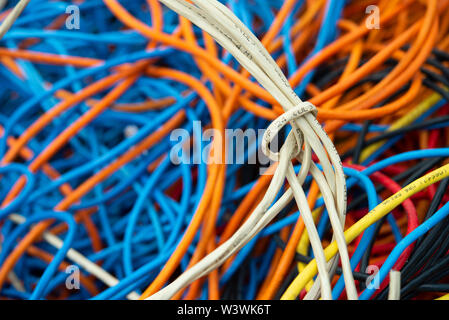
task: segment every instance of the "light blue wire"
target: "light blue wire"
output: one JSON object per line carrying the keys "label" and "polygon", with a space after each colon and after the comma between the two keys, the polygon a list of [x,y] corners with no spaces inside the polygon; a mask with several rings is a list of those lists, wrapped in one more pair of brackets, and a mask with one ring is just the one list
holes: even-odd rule
{"label": "light blue wire", "polygon": [[20,193],[5,207],[0,208],[0,220],[4,219],[8,215],[19,208],[23,204],[33,188],[35,184],[35,177],[29,170],[26,166],[20,164],[12,163],[2,167],[0,167],[0,174],[3,174],[7,172],[18,172],[26,176],[26,183],[24,187]]}
{"label": "light blue wire", "polygon": [[8,122],[4,128],[3,138],[0,141],[0,155],[4,156],[6,142],[4,138],[9,136],[13,126],[15,125],[18,120],[26,114],[31,112],[31,110],[43,100],[50,97],[58,90],[70,85],[75,81],[93,75],[98,72],[106,70],[114,66],[128,62],[132,62],[143,59],[147,59],[170,54],[174,49],[157,49],[150,51],[139,52],[123,57],[116,58],[109,60],[98,66],[85,69],[72,76],[64,78],[61,80],[53,84],[51,88],[35,96],[19,107],[15,111],[11,116]]}
{"label": "light blue wire", "polygon": [[[140,211],[149,194],[166,169],[170,164],[170,160],[167,156],[148,179],[144,187],[141,191],[129,215],[128,223],[125,232],[123,256],[123,262],[126,275],[130,275],[133,269],[132,265],[131,250],[131,239],[133,235],[134,228],[137,222]],[[152,214],[152,223],[155,230],[156,238],[161,254],[164,244],[164,236],[156,217]]]}
{"label": "light blue wire", "polygon": [[13,245],[18,236],[26,231],[34,223],[47,219],[57,219],[66,222],[68,226],[68,231],[61,248],[59,248],[53,259],[47,267],[42,275],[29,299],[34,300],[40,298],[42,293],[46,287],[70,248],[74,239],[76,228],[76,223],[72,216],[65,212],[40,212],[26,218],[25,222],[21,224],[5,239],[0,256],[0,262],[4,261],[7,254]]}

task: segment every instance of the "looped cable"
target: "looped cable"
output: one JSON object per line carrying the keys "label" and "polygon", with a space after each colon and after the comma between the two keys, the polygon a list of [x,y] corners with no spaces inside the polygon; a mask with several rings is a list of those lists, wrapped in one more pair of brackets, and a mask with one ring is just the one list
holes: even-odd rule
{"label": "looped cable", "polygon": [[[330,280],[333,275],[328,272],[322,246],[302,186],[303,181],[308,171],[312,169],[312,177],[319,180],[319,188],[326,198],[325,203],[331,217],[332,227],[339,235],[338,240],[345,281],[348,288],[347,292],[350,299],[358,299],[343,234],[344,216],[346,208],[346,184],[340,158],[333,144],[316,119],[316,108],[310,102],[302,102],[290,85],[282,71],[254,34],[224,5],[215,0],[194,0],[190,2],[182,0],[159,0],[169,7],[192,22],[209,34],[224,48],[264,87],[286,112],[279,117],[267,128],[262,141],[262,150],[269,159],[279,163],[269,187],[260,203],[241,227],[225,242],[163,289],[152,295],[151,299],[171,298],[178,291],[222,264],[227,258],[245,245],[252,237],[272,220],[293,196],[301,213],[305,217],[307,231],[311,237],[312,248],[318,261],[321,295],[322,299],[332,299]],[[272,152],[269,146],[279,132],[288,122],[293,127],[279,153]],[[286,178],[292,188],[279,200],[273,204],[276,195],[282,187]],[[291,160],[295,158],[302,164],[299,177],[295,173]],[[318,168],[313,165],[312,152],[315,153],[322,167],[323,176]],[[147,297],[151,291],[147,290],[142,297]]]}
{"label": "looped cable", "polygon": [[304,137],[302,132],[295,122],[296,119],[298,119],[308,113],[312,113],[316,117],[317,109],[311,102],[302,102],[302,103],[284,113],[277,118],[269,125],[264,134],[261,146],[263,152],[271,161],[279,161],[280,152],[273,152],[269,147],[271,143],[285,125],[289,123],[292,127],[292,131],[289,133],[285,142],[281,148],[290,148],[290,159],[298,158],[304,141]]}

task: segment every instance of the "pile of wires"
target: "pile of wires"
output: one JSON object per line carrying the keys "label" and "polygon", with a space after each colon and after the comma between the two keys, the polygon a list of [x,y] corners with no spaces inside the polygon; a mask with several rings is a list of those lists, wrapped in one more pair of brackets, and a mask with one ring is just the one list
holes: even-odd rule
{"label": "pile of wires", "polygon": [[0,1],[0,295],[1,299],[309,299],[449,299],[449,124],[449,0],[351,0],[145,0],[125,1],[113,0],[65,1]]}

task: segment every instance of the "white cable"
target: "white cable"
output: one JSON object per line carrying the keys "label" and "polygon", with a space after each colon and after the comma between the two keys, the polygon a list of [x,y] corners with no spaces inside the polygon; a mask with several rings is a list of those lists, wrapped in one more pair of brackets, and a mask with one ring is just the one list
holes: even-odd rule
{"label": "white cable", "polygon": [[[349,260],[349,255],[348,253],[342,225],[336,210],[331,191],[326,183],[325,179],[321,171],[312,163],[310,171],[314,179],[317,183],[321,191],[329,216],[332,227],[334,231],[334,237],[340,250],[339,249],[342,261]],[[355,300],[359,297],[354,285],[354,281],[350,265],[346,264],[342,264],[344,279],[349,299]],[[336,270],[338,260],[330,260],[329,269],[332,273]]]}
{"label": "white cable", "polygon": [[317,262],[318,272],[318,276],[320,277],[321,285],[321,293],[324,300],[332,300],[332,295],[329,275],[327,272],[326,258],[325,257],[324,252],[318,232],[314,223],[313,217],[308,204],[307,199],[303,190],[296,179],[294,172],[293,166],[290,162],[287,174],[287,179],[293,192],[298,207],[302,217],[309,236],[309,239]]}
{"label": "white cable", "polygon": [[[341,205],[342,202],[338,203],[340,204],[339,207],[343,207]],[[332,175],[327,174],[327,176],[333,177],[332,176]],[[344,184],[344,177],[343,179],[343,186]],[[319,158],[324,158],[322,156]],[[343,204],[344,202],[344,197],[343,199]],[[328,170],[327,170],[328,172],[330,171]],[[341,173],[340,176],[342,176]],[[332,181],[331,184],[333,184]],[[342,199],[341,196],[340,199]],[[227,25],[229,25],[228,23]],[[322,128],[318,128],[320,129]],[[242,62],[242,64],[243,64],[243,63]],[[313,117],[313,119],[314,119],[314,118]],[[316,123],[316,120],[315,121]],[[321,131],[322,131],[323,130],[321,130]],[[324,132],[323,131],[323,133],[324,133]],[[318,152],[319,152],[319,151],[318,150]],[[321,155],[322,155],[322,154],[321,153]],[[337,157],[338,159],[338,156]],[[327,159],[326,158],[326,160],[327,160]],[[329,169],[329,166],[328,167]],[[338,192],[338,189],[337,190]],[[341,189],[340,188],[340,190],[341,190]]]}
{"label": "white cable", "polygon": [[[164,288],[147,299],[169,299],[178,291],[194,281],[218,267],[237,250],[247,243],[248,234],[254,233],[254,227],[267,211],[270,203],[273,201],[275,196],[282,187],[288,164],[287,157],[282,158],[265,195],[254,211],[238,230],[230,238],[200,261],[178,277],[177,279]],[[281,155],[285,154],[287,148],[281,148]],[[273,208],[274,206],[269,211],[278,209],[279,211],[283,208]]]}
{"label": "white cable", "polygon": [[[119,280],[105,270],[88,259],[78,251],[72,248],[70,248],[67,253],[67,258],[74,262],[86,271],[96,277],[108,286],[111,287],[117,285],[119,282]],[[57,249],[60,249],[63,245],[63,240],[56,236],[48,232],[44,232],[43,237],[44,240]],[[18,214],[10,214],[9,219],[18,224],[22,224],[27,219],[23,216]],[[133,300],[137,300],[140,296],[137,292],[132,292],[127,295],[127,299]]]}
{"label": "white cable", "polygon": [[8,279],[13,287],[19,292],[23,292],[22,293],[26,292],[26,290],[22,282],[18,277],[13,271],[10,271],[8,274]]}
{"label": "white cable", "polygon": [[401,271],[391,270],[390,273],[390,282],[389,287],[388,300],[400,300],[401,279]]}
{"label": "white cable", "polygon": [[[266,203],[270,203],[273,199],[267,199],[267,195],[275,195],[274,189],[278,190],[280,187],[273,187],[283,182],[278,178],[284,174],[285,166],[289,161],[285,154],[286,150],[294,150],[296,144],[293,135],[289,134],[285,143],[281,149],[281,153],[277,154],[267,151],[267,156],[282,159],[264,198],[249,218],[239,230],[227,241],[197,264],[188,270],[172,283],[157,293],[150,297],[150,299],[169,299],[178,291],[195,280],[205,275],[220,265],[235,252],[245,245],[249,240],[269,223],[285,206],[292,198],[292,189],[288,189],[276,203],[263,215],[263,209]],[[301,159],[302,165],[297,179],[299,186],[303,183],[307,173],[311,164],[311,153],[309,145],[305,144],[304,156],[306,160]],[[268,137],[274,137],[280,129],[277,125],[280,122],[286,122],[281,119],[277,119],[269,127],[266,132],[264,137],[263,150],[266,150],[270,141]],[[325,260],[323,256],[320,260],[320,271],[326,268]],[[331,294],[328,286],[325,290],[324,298],[329,299]],[[321,242],[312,237],[313,245],[321,246]],[[305,206],[300,208],[301,212],[311,211],[306,204]],[[287,112],[284,116],[291,114],[295,114],[295,112]],[[296,116],[301,116],[302,112],[296,112]],[[303,113],[312,109],[304,108]],[[300,200],[301,205],[308,202]],[[310,231],[314,229],[308,223]],[[325,272],[319,272],[325,278]],[[319,172],[317,168],[311,173]],[[276,131],[271,131],[273,126]],[[294,156],[294,152],[289,155]],[[252,221],[257,221],[256,224]]]}
{"label": "white cable", "polygon": [[20,15],[24,9],[28,4],[31,0],[20,0],[4,20],[0,26],[0,40],[2,39],[4,35],[11,27]]}
{"label": "white cable", "polygon": [[[183,0],[159,0],[164,4],[196,25],[207,32],[224,48],[276,99],[286,112],[273,122],[267,130],[262,147],[269,158],[280,162],[264,198],[247,220],[230,239],[185,272],[176,280],[150,298],[155,299],[167,299],[195,280],[221,265],[226,259],[242,247],[258,232],[269,223],[294,195],[304,219],[318,265],[322,298],[331,299],[328,269],[335,271],[334,267],[338,261],[334,259],[326,266],[321,241],[317,236],[315,224],[310,218],[311,213],[301,186],[309,168],[314,168],[312,174],[314,178],[319,180],[319,187],[323,195],[337,242],[341,258],[347,292],[350,299],[357,299],[357,294],[349,262],[349,258],[343,233],[346,205],[346,185],[341,162],[337,151],[311,111],[310,105],[301,101],[290,86],[287,79],[273,59],[260,42],[244,24],[225,6],[214,0],[192,0],[193,4]],[[278,155],[270,151],[268,145],[274,135],[274,127],[281,128],[289,122],[293,128]],[[286,176],[289,181],[291,188],[267,211]],[[291,160],[294,156],[302,162],[300,174],[296,178],[291,168]],[[322,166],[324,175],[312,164],[310,148],[316,154]],[[302,150],[303,141],[306,149]]]}
{"label": "white cable", "polygon": [[8,0],[0,0],[0,10],[3,10],[6,5]]}

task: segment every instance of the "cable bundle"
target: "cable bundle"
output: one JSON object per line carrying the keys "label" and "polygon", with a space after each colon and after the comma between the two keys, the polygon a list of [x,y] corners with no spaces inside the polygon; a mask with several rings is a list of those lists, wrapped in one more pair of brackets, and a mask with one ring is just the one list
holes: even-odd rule
{"label": "cable bundle", "polygon": [[[275,1],[155,0],[124,2],[113,0],[76,2],[80,15],[79,30],[67,30],[67,3],[32,0],[3,35],[0,51],[0,76],[2,80],[0,119],[2,130],[0,146],[2,185],[0,276],[0,296],[15,299],[277,299],[384,299],[439,298],[448,292],[446,263],[449,246],[447,239],[447,143],[449,67],[448,1],[377,1],[380,29],[368,27],[365,1]],[[245,141],[242,155],[226,135],[227,129],[263,130],[264,134]],[[262,165],[259,149],[272,161],[266,175],[260,175]],[[0,15],[2,22],[7,22],[15,5],[8,3]],[[67,281],[78,275],[80,286],[74,290]],[[203,136],[208,130],[216,132],[208,145]],[[279,153],[271,149],[276,141],[282,141]],[[227,164],[229,153],[237,157]]]}

